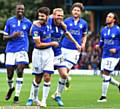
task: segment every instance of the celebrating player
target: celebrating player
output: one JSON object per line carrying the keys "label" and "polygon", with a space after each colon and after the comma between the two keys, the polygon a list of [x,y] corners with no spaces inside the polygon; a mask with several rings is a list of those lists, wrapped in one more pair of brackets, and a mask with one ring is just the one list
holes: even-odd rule
{"label": "celebrating player", "polygon": [[[35,74],[35,79],[34,79],[31,87],[30,96],[26,104],[27,106],[31,106],[33,102],[33,101],[38,105],[43,106],[41,107],[45,107],[47,106],[46,101],[47,98],[49,93],[50,87],[51,81],[50,83],[51,75],[54,71],[53,64],[54,58],[54,54],[52,48],[52,46],[57,47],[59,45],[58,42],[52,41],[51,43],[51,29],[50,25],[47,25],[47,22],[50,11],[49,8],[45,7],[42,7],[38,9],[37,14],[37,18],[39,22],[37,22],[37,26],[35,25],[32,26],[32,31],[31,29],[33,39],[35,44],[35,47],[33,51],[32,58],[33,70],[33,74]],[[41,104],[40,101],[38,99],[39,86],[43,77],[44,77],[44,84],[43,88],[42,99]]]}
{"label": "celebrating player", "polygon": [[[28,52],[29,43],[28,42],[28,36],[30,28],[32,23],[28,19],[24,17],[24,5],[20,3],[16,5],[16,16],[14,16],[8,19],[6,23],[4,31],[9,34],[7,36],[5,35],[2,37],[9,42],[7,42],[6,51],[6,64],[5,62],[7,69],[7,76],[8,80],[9,90],[7,94],[5,99],[8,100],[9,100],[14,90],[15,90],[15,92],[14,103],[18,103],[19,99],[20,92],[22,87],[23,77],[23,71],[25,67],[25,64],[28,64],[29,61],[27,52]],[[17,74],[16,85],[16,91],[13,84],[13,78],[15,67],[16,69]]]}
{"label": "celebrating player", "polygon": [[[61,43],[63,36],[63,35],[67,37],[69,40],[73,42],[78,50],[82,49],[81,48],[81,47],[71,35],[70,32],[68,32],[66,24],[64,24],[63,19],[64,13],[62,9],[60,8],[55,8],[53,11],[53,15],[50,19],[49,17],[48,23],[51,25],[52,29],[51,35],[52,39],[52,41],[56,41],[60,44],[59,45],[58,47],[53,47],[54,55],[55,57],[54,62],[54,66],[57,68],[61,78],[60,79],[60,80],[65,82],[68,76],[68,73],[65,71],[64,71],[66,68],[66,66],[64,62],[64,57],[61,50]],[[52,98],[53,98],[57,101],[59,101],[60,97],[58,96],[54,96],[53,94]],[[62,106],[65,105],[61,102],[60,101],[58,105],[60,106]],[[61,88],[65,89],[63,88],[64,86],[63,84],[62,87],[60,86]]]}
{"label": "celebrating player", "polygon": [[[62,78],[66,80],[68,76],[67,72],[64,71],[64,67],[66,67],[64,63],[63,64],[64,60],[64,56],[62,55],[61,46],[61,41],[63,37],[63,35],[66,35],[69,39],[70,40],[75,44],[77,49],[81,49],[80,45],[79,45],[67,30],[66,26],[63,21],[64,12],[63,12],[62,8],[55,8],[53,11],[53,15],[49,17],[48,22],[48,23],[51,27],[52,31],[51,30],[51,35],[52,41],[56,41],[60,44],[59,45],[58,47],[52,47],[53,49],[55,58],[54,59],[54,64],[55,68],[57,68],[61,77]],[[37,21],[36,23],[33,24],[37,25]],[[64,104],[59,104],[62,105]],[[58,97],[57,99],[59,99]],[[56,98],[55,99],[56,101]]]}
{"label": "celebrating player", "polygon": [[[85,47],[86,39],[86,35],[88,27],[86,21],[81,18],[80,17],[81,13],[83,9],[83,5],[80,3],[74,3],[72,6],[72,17],[70,17],[66,19],[64,20],[66,21],[64,21],[67,26],[67,30],[70,32],[73,37],[77,42],[80,46],[80,47],[78,50],[77,48],[73,42],[71,41],[66,37],[63,38],[62,45],[62,52],[65,59],[64,64],[65,62],[66,68],[65,66],[63,70],[62,68],[62,73],[63,71],[65,75],[66,73],[68,77],[68,74],[67,74],[73,66],[74,65],[76,64],[79,58],[80,52],[82,47],[83,50]],[[66,81],[67,78],[62,78],[62,75],[61,78],[59,80],[58,85],[56,91],[54,95],[54,97],[57,102],[59,106],[63,106],[63,103],[61,99],[61,94],[63,91]]]}
{"label": "celebrating player", "polygon": [[96,45],[96,48],[101,47],[103,47],[103,52],[102,56],[101,69],[102,78],[104,79],[102,85],[102,95],[98,101],[99,102],[106,102],[107,100],[106,95],[107,97],[107,91],[109,86],[109,82],[110,83],[118,87],[118,88],[120,92],[120,83],[114,79],[114,78],[110,76],[110,74],[114,69],[117,64],[118,64],[120,56],[120,29],[118,25],[117,24],[117,17],[115,13],[111,12],[107,14],[106,20],[106,24],[107,26],[106,25],[103,29],[102,27],[100,42],[99,45]]}

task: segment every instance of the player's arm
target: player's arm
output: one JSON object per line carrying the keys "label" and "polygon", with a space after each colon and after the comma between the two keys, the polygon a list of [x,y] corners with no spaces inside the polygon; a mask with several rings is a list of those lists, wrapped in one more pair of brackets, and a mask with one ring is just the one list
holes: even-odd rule
{"label": "player's arm", "polygon": [[20,37],[21,33],[22,32],[15,32],[11,35],[3,35],[3,40],[10,40],[15,38]]}
{"label": "player's arm", "polygon": [[83,26],[82,32],[83,31],[82,35],[82,39],[81,46],[84,51],[86,43],[88,30],[88,25],[86,21]]}
{"label": "player's arm", "polygon": [[51,46],[57,46],[60,45],[56,42],[51,42],[45,43],[40,41],[40,37],[35,37],[34,40],[35,44],[37,48],[43,48]]}
{"label": "player's arm", "polygon": [[48,42],[44,43],[46,42],[41,42],[41,40],[40,35],[41,35],[40,31],[37,30],[35,26],[33,26],[31,30],[32,36],[35,44],[37,48],[43,48],[51,46],[56,46],[60,45],[56,42],[50,42],[46,43]]}
{"label": "player's arm", "polygon": [[109,50],[111,53],[117,53],[115,52],[120,51],[120,46],[116,46],[118,47],[112,48]]}
{"label": "player's arm", "polygon": [[64,31],[65,36],[67,36],[67,38],[73,42],[76,46],[79,51],[81,51],[81,47],[75,39],[74,39],[69,31],[67,31],[67,27],[65,23],[63,21],[61,24]]}
{"label": "player's arm", "polygon": [[82,49],[86,49],[85,48],[87,37],[86,33],[85,35],[84,33],[82,37],[82,41],[81,45]]}
{"label": "player's arm", "polygon": [[10,34],[10,28],[11,30],[10,25],[11,22],[9,22],[9,19],[6,23],[4,30],[5,33],[7,33],[3,35],[3,39],[6,40],[10,40],[14,38],[19,37],[21,34],[21,32],[13,32],[10,36],[9,32]]}

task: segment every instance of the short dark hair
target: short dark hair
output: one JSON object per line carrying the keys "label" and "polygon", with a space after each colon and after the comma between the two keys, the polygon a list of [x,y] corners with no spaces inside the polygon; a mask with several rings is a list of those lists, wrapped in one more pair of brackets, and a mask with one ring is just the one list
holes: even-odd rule
{"label": "short dark hair", "polygon": [[39,13],[43,13],[48,16],[50,13],[50,9],[47,7],[42,7],[37,10],[37,15]]}
{"label": "short dark hair", "polygon": [[77,2],[73,4],[71,10],[72,10],[76,7],[80,8],[81,11],[84,11],[84,8],[83,3],[81,3]]}

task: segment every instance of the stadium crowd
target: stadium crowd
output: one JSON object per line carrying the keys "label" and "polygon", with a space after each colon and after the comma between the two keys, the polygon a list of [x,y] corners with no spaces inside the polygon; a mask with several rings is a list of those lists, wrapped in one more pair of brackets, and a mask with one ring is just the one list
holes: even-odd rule
{"label": "stadium crowd", "polygon": [[87,69],[92,70],[95,69],[93,70],[100,69],[101,55],[101,49],[99,48],[100,49],[95,49],[95,45],[99,43],[99,36],[94,34],[89,34],[91,35],[88,35],[86,44],[86,48],[84,49],[80,55],[80,58],[77,65],[74,66],[75,69]]}

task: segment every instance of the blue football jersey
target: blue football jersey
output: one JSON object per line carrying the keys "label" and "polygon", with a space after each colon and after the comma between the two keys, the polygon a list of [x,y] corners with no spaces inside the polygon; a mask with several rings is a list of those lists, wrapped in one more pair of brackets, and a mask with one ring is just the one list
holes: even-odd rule
{"label": "blue football jersey", "polygon": [[[32,30],[32,35],[33,39],[36,37],[40,37],[40,41],[44,43],[48,43],[51,42],[51,30],[49,25],[43,25],[40,27],[33,25],[32,28],[31,32]],[[50,48],[50,46],[48,47],[44,47],[46,48]],[[37,48],[35,44],[34,46],[36,48]],[[38,47],[38,49],[39,49],[39,48]]]}
{"label": "blue football jersey", "polygon": [[12,16],[14,17],[9,18],[6,23],[4,31],[8,33],[9,37],[10,36],[14,33],[12,32],[21,32],[21,36],[10,40],[7,42],[6,51],[7,52],[13,52],[24,51],[28,51],[29,44],[28,37],[29,32],[32,24],[31,21],[24,17],[22,20],[19,20],[15,17],[17,16]]}
{"label": "blue football jersey", "polygon": [[[120,56],[120,30],[119,26],[115,25],[111,27],[105,26],[106,27],[102,28],[101,32],[100,45],[101,46],[103,47],[103,52],[102,57],[105,58],[110,57],[119,58]],[[109,50],[112,48],[116,48],[117,52],[115,53],[111,53]]]}
{"label": "blue football jersey", "polygon": [[51,16],[48,20],[48,23],[51,27],[51,40],[54,41],[58,42],[59,44],[59,46],[57,47],[53,47],[54,55],[57,56],[61,54],[62,53],[61,50],[61,41],[65,32],[67,32],[67,28],[65,31],[61,25],[59,26],[55,25],[54,21],[52,17]]}
{"label": "blue football jersey", "polygon": [[[83,34],[87,34],[88,28],[87,22],[83,19],[81,17],[78,22],[75,22],[73,17],[68,17],[70,18],[65,19],[65,21],[64,21],[67,26],[67,29],[78,43],[81,45],[82,38]],[[62,46],[65,48],[70,49],[77,50],[77,49],[74,43],[71,41],[66,37],[65,36],[62,42]]]}

